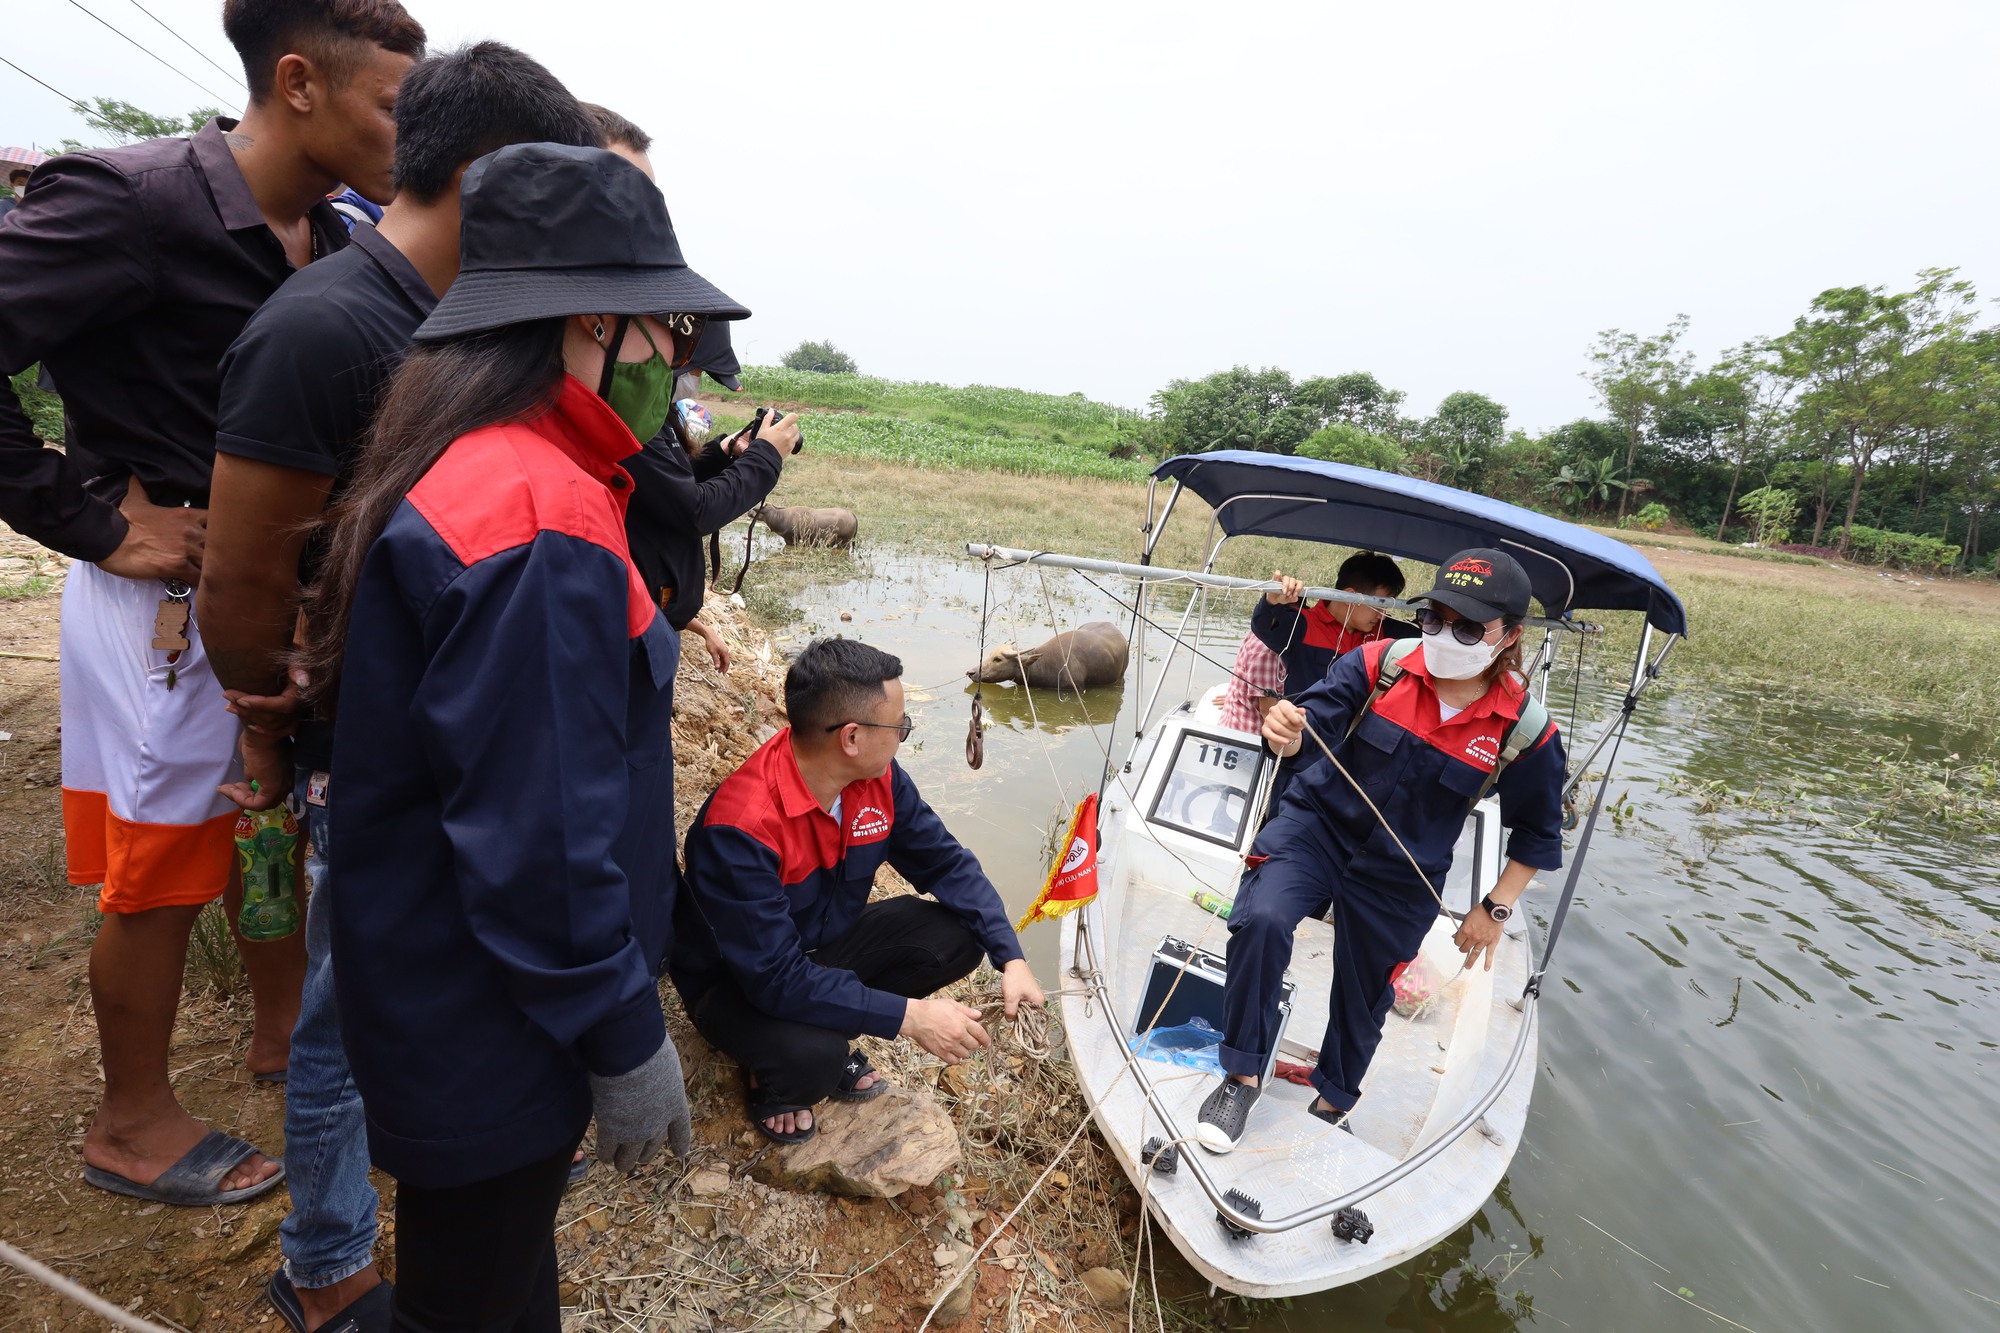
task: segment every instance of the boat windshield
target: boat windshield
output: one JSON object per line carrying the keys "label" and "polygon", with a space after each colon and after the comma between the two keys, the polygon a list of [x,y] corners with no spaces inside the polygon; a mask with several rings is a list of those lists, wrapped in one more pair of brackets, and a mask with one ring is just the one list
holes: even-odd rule
{"label": "boat windshield", "polygon": [[1255,793],[1267,756],[1259,746],[1241,739],[1190,728],[1180,732],[1164,779],[1147,815],[1150,821],[1232,849],[1242,845]]}

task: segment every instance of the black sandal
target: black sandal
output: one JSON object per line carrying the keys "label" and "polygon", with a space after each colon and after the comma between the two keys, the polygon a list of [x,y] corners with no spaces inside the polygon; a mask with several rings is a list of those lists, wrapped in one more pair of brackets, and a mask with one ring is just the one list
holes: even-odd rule
{"label": "black sandal", "polygon": [[[890,1086],[874,1067],[864,1052],[856,1048],[849,1056],[832,1096],[842,1102],[857,1103],[871,1101],[888,1091]],[[875,1083],[866,1089],[857,1090],[855,1085],[868,1074],[878,1074]]]}
{"label": "black sandal", "polygon": [[1353,1135],[1350,1121],[1352,1110],[1342,1111],[1332,1108],[1321,1110],[1318,1104],[1322,1100],[1317,1094],[1307,1108],[1308,1114]]}
{"label": "black sandal", "polygon": [[787,1147],[808,1142],[817,1133],[817,1123],[804,1129],[787,1132],[776,1130],[764,1123],[768,1119],[788,1114],[812,1113],[813,1107],[778,1103],[774,1101],[759,1101],[762,1090],[754,1086],[747,1071],[744,1075],[745,1106],[747,1116],[752,1126],[770,1142]]}

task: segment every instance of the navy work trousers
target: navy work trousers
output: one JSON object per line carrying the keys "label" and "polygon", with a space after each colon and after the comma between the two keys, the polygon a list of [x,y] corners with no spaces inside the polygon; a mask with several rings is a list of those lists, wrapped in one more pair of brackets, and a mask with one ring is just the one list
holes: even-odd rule
{"label": "navy work trousers", "polygon": [[1330,1106],[1343,1111],[1354,1107],[1394,995],[1389,976],[1397,964],[1413,958],[1439,912],[1435,901],[1344,879],[1339,857],[1315,817],[1294,807],[1281,811],[1256,837],[1255,851],[1269,858],[1245,873],[1230,913],[1222,1067],[1231,1074],[1262,1076],[1277,1040],[1280,987],[1291,958],[1296,929],[1307,916],[1323,917],[1331,904],[1334,933],[1329,1019],[1311,1081]]}
{"label": "navy work trousers", "polygon": [[[844,935],[807,955],[818,966],[851,970],[870,988],[914,998],[925,998],[971,973],[979,964],[983,950],[961,917],[941,903],[916,896],[898,896],[867,904]],[[856,1034],[764,1013],[751,1002],[733,980],[723,979],[691,1006],[690,1017],[703,1037],[755,1076],[763,1103],[810,1108],[835,1092]]]}

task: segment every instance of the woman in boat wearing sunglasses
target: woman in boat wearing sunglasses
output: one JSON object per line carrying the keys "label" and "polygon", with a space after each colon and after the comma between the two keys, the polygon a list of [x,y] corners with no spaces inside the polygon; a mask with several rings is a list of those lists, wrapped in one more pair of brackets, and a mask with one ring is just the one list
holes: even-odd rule
{"label": "woman in boat wearing sunglasses", "polygon": [[[1334,968],[1327,1026],[1311,1081],[1317,1092],[1309,1113],[1338,1125],[1354,1107],[1392,1000],[1391,972],[1415,955],[1442,907],[1438,895],[1470,807],[1488,790],[1497,790],[1508,837],[1504,868],[1481,903],[1467,914],[1455,940],[1469,967],[1483,958],[1489,969],[1504,925],[1535,872],[1560,866],[1563,750],[1555,725],[1546,724],[1510,764],[1499,760],[1527,698],[1519,645],[1531,593],[1527,575],[1509,554],[1480,547],[1445,560],[1419,614],[1421,642],[1384,666],[1393,642],[1374,643],[1338,659],[1324,680],[1293,701],[1279,701],[1268,712],[1262,732],[1273,753],[1298,760],[1277,812],[1257,836],[1230,918],[1222,1064],[1227,1076],[1202,1104],[1195,1134],[1207,1149],[1226,1153],[1241,1139],[1277,1040],[1279,992],[1300,922],[1332,911]],[[1326,763],[1322,742],[1340,762]]]}

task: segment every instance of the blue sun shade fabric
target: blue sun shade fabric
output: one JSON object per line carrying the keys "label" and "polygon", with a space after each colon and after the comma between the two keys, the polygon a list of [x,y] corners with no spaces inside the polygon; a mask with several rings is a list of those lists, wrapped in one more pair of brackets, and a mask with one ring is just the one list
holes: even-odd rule
{"label": "blue sun shade fabric", "polygon": [[1639,610],[1657,630],[1685,635],[1686,610],[1647,559],[1628,545],[1576,525],[1503,502],[1426,481],[1337,463],[1250,451],[1217,451],[1168,459],[1153,471],[1156,478],[1176,480],[1217,510],[1224,533],[1336,544],[1379,551],[1432,564],[1461,549],[1487,545],[1514,553],[1529,576],[1536,598],[1550,615],[1586,610]]}

